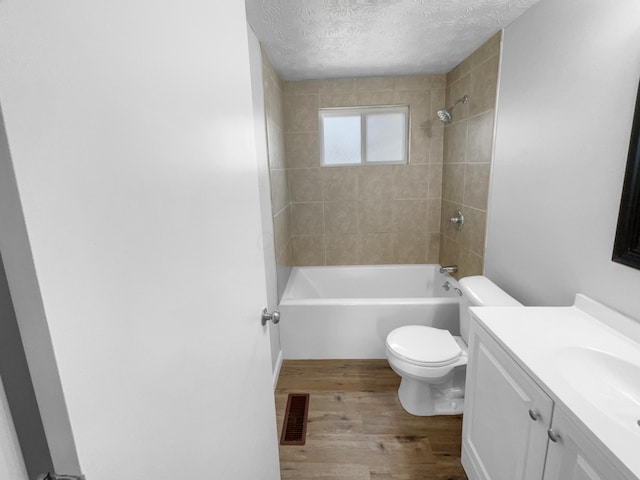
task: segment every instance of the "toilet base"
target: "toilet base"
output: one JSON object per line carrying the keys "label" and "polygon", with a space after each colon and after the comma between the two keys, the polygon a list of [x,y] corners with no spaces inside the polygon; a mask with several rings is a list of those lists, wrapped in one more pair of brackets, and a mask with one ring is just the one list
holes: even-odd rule
{"label": "toilet base", "polygon": [[462,414],[464,405],[464,372],[456,372],[456,374],[450,376],[441,383],[429,383],[406,377],[402,377],[401,383],[398,391],[399,400],[404,410],[413,415],[418,416],[453,415]]}

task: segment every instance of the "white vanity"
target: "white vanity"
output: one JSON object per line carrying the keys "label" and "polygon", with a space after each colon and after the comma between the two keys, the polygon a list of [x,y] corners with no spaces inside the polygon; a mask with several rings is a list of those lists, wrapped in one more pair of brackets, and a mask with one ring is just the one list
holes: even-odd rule
{"label": "white vanity", "polygon": [[462,463],[470,480],[640,480],[640,324],[582,295],[577,295],[574,307],[489,307],[471,308],[472,316],[463,426]]}

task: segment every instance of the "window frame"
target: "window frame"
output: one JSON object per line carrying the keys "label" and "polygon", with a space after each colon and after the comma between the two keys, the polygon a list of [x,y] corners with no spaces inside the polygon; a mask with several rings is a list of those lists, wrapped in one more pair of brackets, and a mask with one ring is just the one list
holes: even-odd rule
{"label": "window frame", "polygon": [[[320,108],[318,112],[319,125],[320,159],[321,167],[337,167],[367,165],[401,165],[409,163],[410,120],[411,118],[409,105],[386,105],[384,106],[368,106],[346,107]],[[380,114],[381,113],[401,113],[405,115],[405,131],[403,136],[404,154],[404,158],[400,160],[380,161],[367,161],[367,131],[366,118],[370,115]],[[326,117],[353,117],[360,116],[360,163],[333,163],[329,164],[325,163],[324,136],[324,124],[323,119]]]}

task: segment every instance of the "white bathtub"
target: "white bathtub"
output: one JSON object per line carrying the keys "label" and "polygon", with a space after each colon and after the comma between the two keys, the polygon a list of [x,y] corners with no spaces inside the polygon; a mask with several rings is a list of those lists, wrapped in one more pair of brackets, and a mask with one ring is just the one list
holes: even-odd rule
{"label": "white bathtub", "polygon": [[[294,267],[292,271],[279,306],[281,314],[280,333],[284,359],[350,359],[385,358],[385,340],[388,333],[399,326],[417,324],[449,329],[455,335],[459,334],[457,281],[448,275],[439,273],[439,265],[384,265],[376,266]],[[447,292],[442,286],[448,281],[452,288]]]}

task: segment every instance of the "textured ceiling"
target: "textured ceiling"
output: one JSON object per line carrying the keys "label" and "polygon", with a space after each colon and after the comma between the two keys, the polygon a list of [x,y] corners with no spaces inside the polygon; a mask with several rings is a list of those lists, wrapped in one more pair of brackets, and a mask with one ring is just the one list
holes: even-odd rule
{"label": "textured ceiling", "polygon": [[504,28],[538,0],[246,0],[248,20],[278,72],[287,80],[413,74],[435,74],[448,72],[500,29]]}

